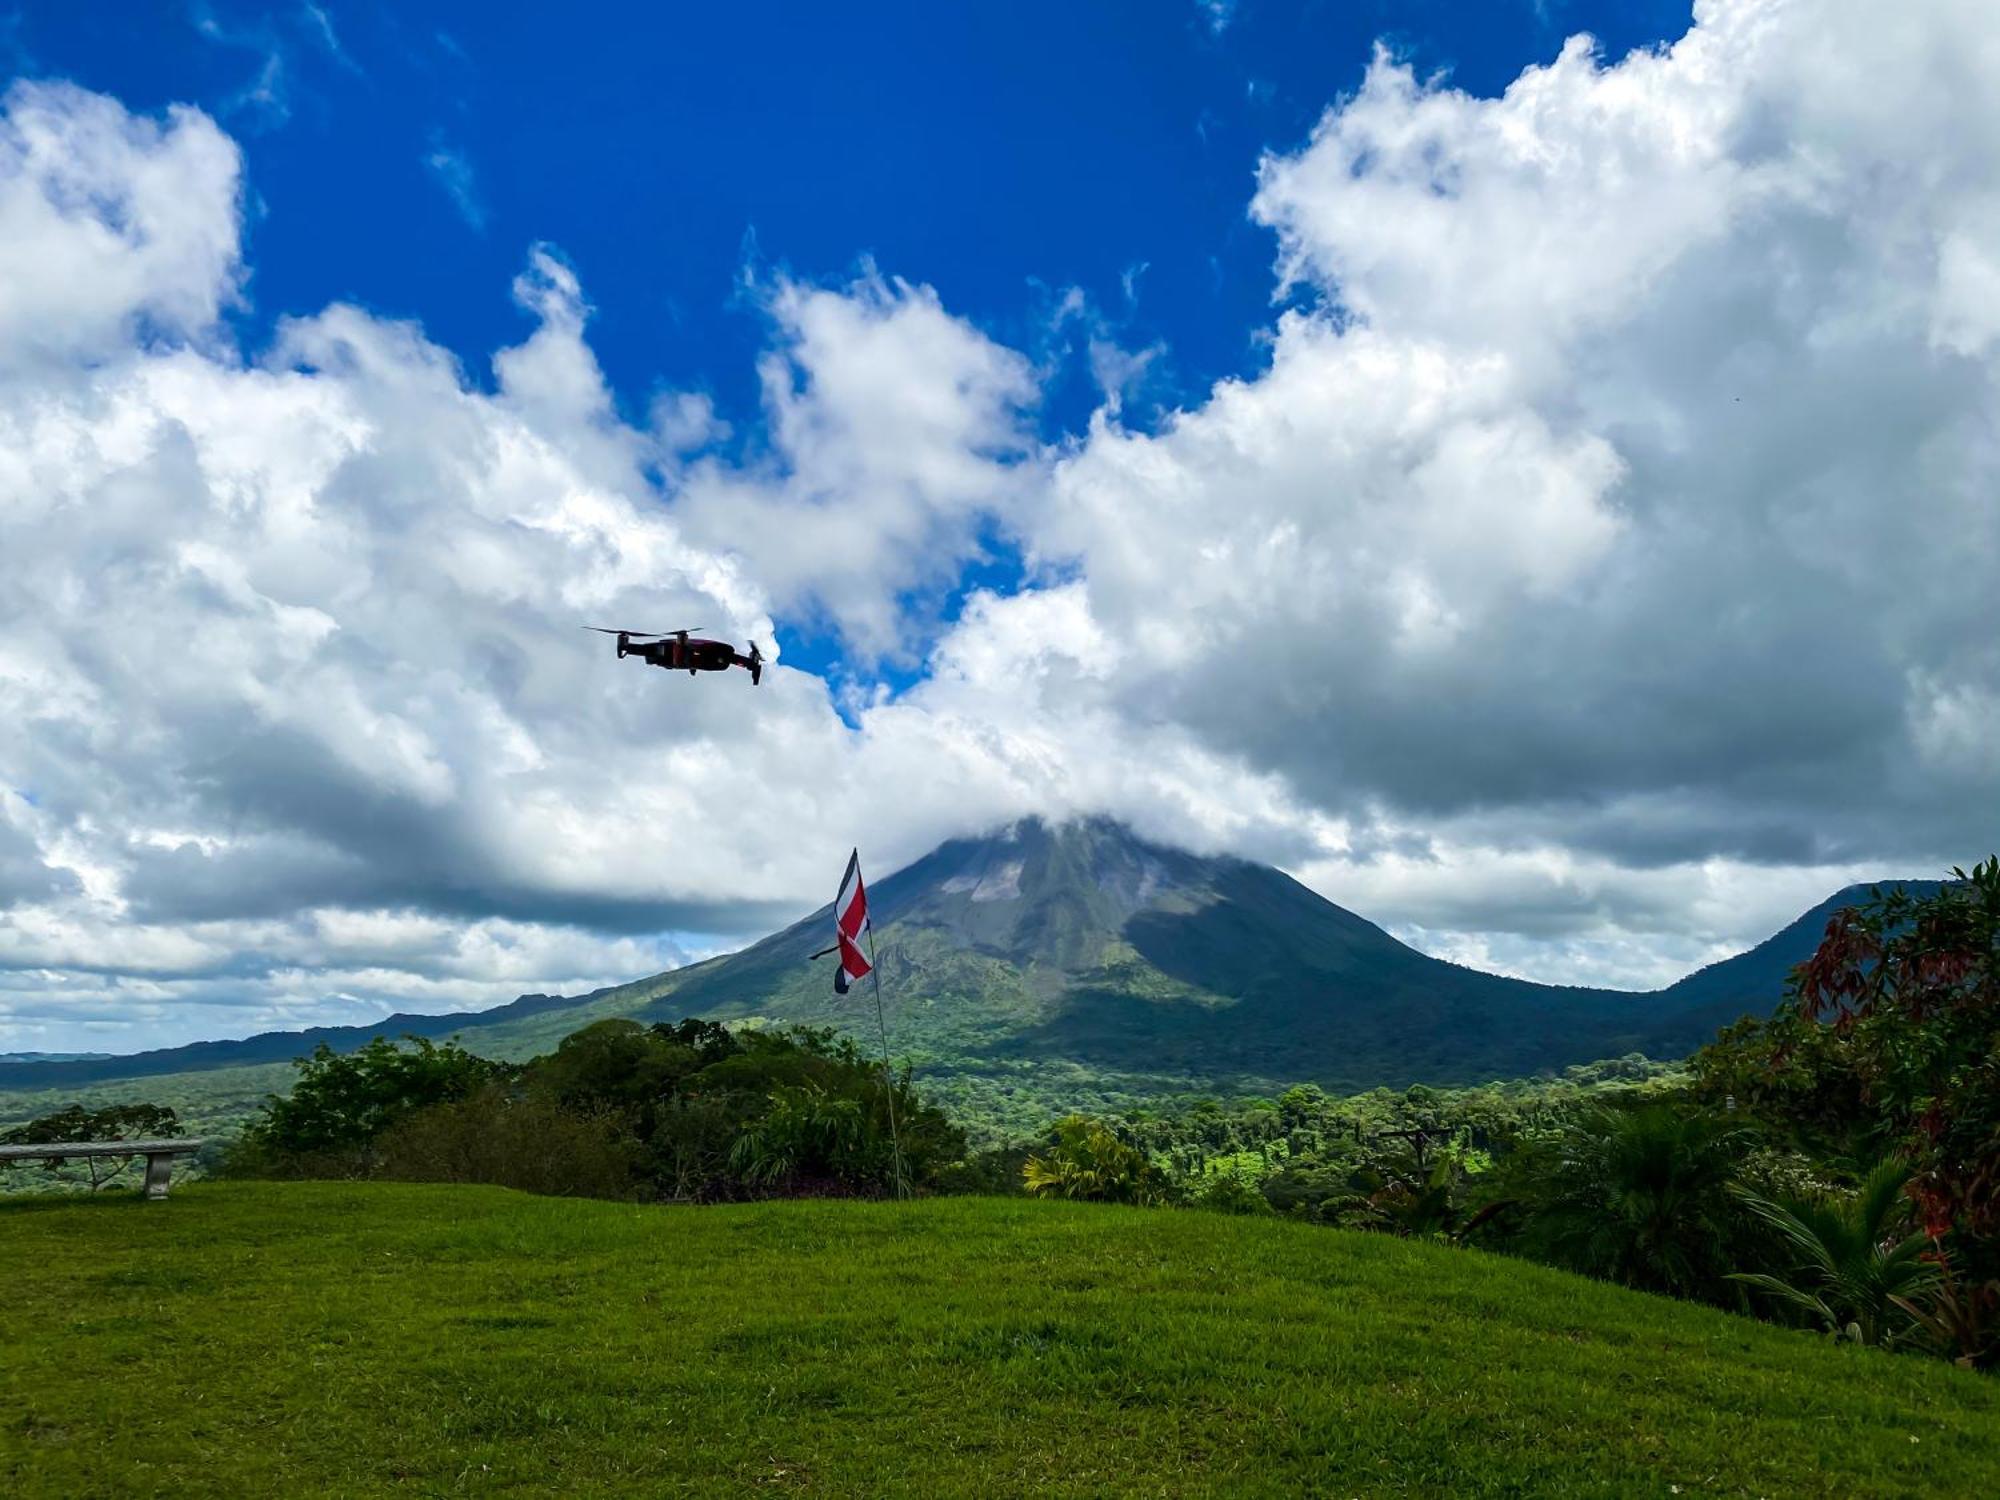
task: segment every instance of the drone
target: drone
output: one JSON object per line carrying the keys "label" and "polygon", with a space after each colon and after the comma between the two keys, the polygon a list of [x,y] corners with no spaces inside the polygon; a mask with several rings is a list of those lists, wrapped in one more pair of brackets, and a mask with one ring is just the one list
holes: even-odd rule
{"label": "drone", "polygon": [[742,666],[749,671],[753,685],[760,683],[764,658],[757,644],[751,641],[747,655],[738,652],[727,642],[693,636],[689,629],[666,632],[648,632],[600,627],[582,627],[589,630],[616,636],[618,659],[635,656],[652,665],[669,670],[685,670],[691,675],[704,671],[725,671],[734,666]]}

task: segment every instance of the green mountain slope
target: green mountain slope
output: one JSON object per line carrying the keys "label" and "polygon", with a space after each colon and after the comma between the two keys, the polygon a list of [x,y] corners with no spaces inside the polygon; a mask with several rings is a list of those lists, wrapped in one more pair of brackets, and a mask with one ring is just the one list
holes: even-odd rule
{"label": "green mountain slope", "polygon": [[[1652,994],[1564,988],[1504,978],[1430,958],[1269,867],[1158,847],[1103,819],[1054,827],[1033,820],[994,836],[952,841],[871,889],[883,993],[896,1054],[912,1061],[943,1101],[971,1117],[1012,1120],[1007,1099],[1022,1100],[1020,1122],[1035,1128],[1051,1108],[1100,1108],[1145,1093],[1260,1092],[1307,1079],[1337,1090],[1423,1082],[1449,1084],[1525,1075],[1638,1050],[1659,1058],[1684,1054],[1738,1014],[1767,1012],[1781,996],[1786,970],[1811,952],[1831,911],[1863,893],[1842,891],[1760,946]],[[532,996],[477,1014],[391,1017],[378,1025],[281,1033],[122,1057],[0,1063],[0,1116],[34,1112],[64,1093],[94,1097],[119,1080],[160,1079],[152,1094],[206,1108],[201,1073],[258,1068],[255,1090],[217,1076],[213,1088],[238,1101],[264,1089],[265,1066],[304,1054],[321,1041],[345,1050],[378,1035],[455,1036],[475,1051],[513,1060],[549,1050],[572,1029],[609,1015],[672,1020],[687,1016],[841,1026],[874,1043],[873,992],[834,996],[829,962],[807,963],[832,931],[829,907],[733,955],[575,998]]]}
{"label": "green mountain slope", "polygon": [[806,1201],[691,1210],[560,1199],[459,1186],[246,1183],[180,1186],[164,1205],[111,1200],[0,1204],[0,1349],[0,1491],[19,1500],[95,1495],[396,1495],[1287,1496],[1983,1496],[2000,1489],[2000,1383],[1938,1362],[1865,1350],[1477,1252],[1264,1220],[1003,1199],[937,1199],[906,1204]]}
{"label": "green mountain slope", "polygon": [[[1784,971],[1813,945],[1796,930],[1676,988],[1644,995],[1543,985],[1487,974],[1424,955],[1275,870],[1231,858],[1203,858],[1145,843],[1117,825],[1095,819],[1055,828],[1031,821],[995,837],[955,841],[881,882],[872,893],[880,974],[896,1050],[948,1073],[1043,1061],[1216,1088],[1256,1088],[1309,1079],[1340,1090],[1409,1082],[1457,1083],[1516,1076],[1641,1049],[1660,1057],[1684,1052],[1712,1035],[1718,1010],[1766,1012],[1782,993]],[[804,962],[831,933],[830,907],[738,954],[712,962],[639,1012],[662,1020],[697,1015],[835,1024],[872,1036],[872,994],[835,997],[828,967]]]}
{"label": "green mountain slope", "polygon": [[[1738,1019],[1743,1013],[1766,1013],[1781,994],[1789,969],[1811,955],[1825,934],[1828,923],[1837,911],[1867,902],[1874,887],[1854,884],[1837,892],[1752,949],[1700,969],[1660,992],[1662,1008],[1707,1032]],[[1917,896],[1932,896],[1946,884],[1940,881],[1907,879],[1883,882],[1884,887],[1899,887]]]}

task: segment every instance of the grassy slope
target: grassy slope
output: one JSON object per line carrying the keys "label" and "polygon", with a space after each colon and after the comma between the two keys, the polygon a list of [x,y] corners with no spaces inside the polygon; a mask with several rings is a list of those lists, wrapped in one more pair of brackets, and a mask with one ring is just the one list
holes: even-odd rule
{"label": "grassy slope", "polygon": [[1974,1495],[2000,1487],[2000,1383],[1929,1362],[1865,1352],[1488,1256],[1266,1221],[999,1200],[938,1200],[909,1205],[808,1202],[693,1210],[542,1199],[466,1187],[205,1184],[168,1201],[0,1205],[0,1491],[12,1496],[531,1493],[1108,1494],[1743,1495]]}

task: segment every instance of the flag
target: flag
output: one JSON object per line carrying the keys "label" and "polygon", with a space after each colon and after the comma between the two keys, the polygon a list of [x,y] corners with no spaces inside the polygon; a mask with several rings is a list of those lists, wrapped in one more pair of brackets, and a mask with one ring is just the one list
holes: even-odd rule
{"label": "flag", "polygon": [[845,995],[853,982],[868,975],[872,968],[860,945],[860,937],[869,927],[866,891],[861,877],[857,848],[851,855],[834,907],[837,934],[835,939],[840,961],[833,977],[836,993]]}

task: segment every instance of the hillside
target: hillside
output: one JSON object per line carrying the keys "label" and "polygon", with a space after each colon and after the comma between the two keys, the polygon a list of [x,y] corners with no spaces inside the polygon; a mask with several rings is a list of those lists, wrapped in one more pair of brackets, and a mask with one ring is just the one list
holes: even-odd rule
{"label": "hillside", "polygon": [[[1768,1011],[1781,995],[1786,970],[1812,951],[1831,911],[1864,893],[1843,890],[1759,946],[1651,994],[1555,987],[1487,974],[1424,955],[1268,866],[1157,847],[1104,820],[1050,827],[1031,820],[994,836],[953,841],[872,887],[879,957],[896,1053],[913,1061],[933,1092],[971,1121],[1038,1126],[1052,1109],[1117,1107],[1138,1096],[1263,1092],[1308,1079],[1337,1091],[1419,1082],[1450,1084],[1523,1076],[1635,1051],[1658,1057],[1681,1056],[1738,1014]],[[282,1032],[119,1057],[0,1063],[0,1120],[73,1097],[109,1099],[120,1080],[147,1079],[146,1096],[185,1104],[193,1116],[226,1120],[212,1099],[256,1097],[270,1069],[323,1043],[345,1050],[378,1035],[452,1036],[482,1054],[518,1060],[552,1048],[571,1030],[607,1015],[830,1024],[873,1036],[872,996],[834,997],[827,965],[806,963],[831,928],[825,909],[730,956],[573,998],[533,994],[481,1013],[393,1016],[374,1026]]]}
{"label": "hillside", "polygon": [[353,1050],[376,1036],[463,1037],[470,1043],[476,1035],[499,1046],[492,1056],[513,1055],[505,1049],[510,1042],[554,1041],[600,1014],[621,1014],[651,1001],[679,981],[680,974],[666,974],[576,997],[533,994],[481,1011],[438,1014],[395,1013],[372,1025],[310,1028],[260,1033],[247,1038],[195,1043],[125,1055],[98,1053],[53,1055],[21,1054],[0,1057],[0,1089],[70,1087],[120,1079],[156,1077],[288,1062],[324,1043],[339,1051]]}
{"label": "hillside", "polygon": [[987,1198],[886,1203],[789,1202],[695,1210],[547,1199],[463,1186],[216,1184],[179,1189],[164,1206],[124,1199],[0,1206],[0,1258],[11,1278],[0,1312],[0,1491],[23,1500],[91,1494],[802,1493],[834,1495],[1157,1494],[1877,1496],[1984,1494],[2000,1483],[2000,1383],[1931,1362],[1864,1351],[1491,1256],[1268,1221]]}
{"label": "hillside", "polygon": [[[1150,844],[1111,822],[1089,820],[1055,828],[1031,821],[994,837],[954,841],[878,884],[872,893],[883,991],[898,1049],[943,1072],[966,1073],[1030,1062],[1074,1063],[1094,1072],[1248,1090],[1309,1078],[1337,1091],[1419,1081],[1444,1085],[1519,1076],[1639,1050],[1658,1057],[1683,1055],[1739,1014],[1768,1011],[1780,998],[1787,969],[1810,953],[1838,896],[1756,948],[1663,990],[1645,994],[1544,985],[1485,973],[1424,955],[1272,868],[1230,858],[1203,858]],[[872,1011],[833,996],[826,969],[803,962],[830,930],[830,907],[739,953],[707,964],[636,1013],[645,1018],[713,1017],[872,1025]]]}
{"label": "hillside", "polygon": [[[1746,997],[1769,993],[1773,1004],[1781,993],[1787,971],[1814,952],[1835,912],[1868,901],[1872,887],[1859,883],[1841,889],[1750,950],[1702,968],[1658,993],[1664,1008],[1707,1033],[1749,1012],[1762,1013],[1771,1007],[1746,1005]],[[1905,879],[1883,882],[1884,886],[1900,887],[1913,895],[1928,896],[1943,888],[1943,881]]]}

